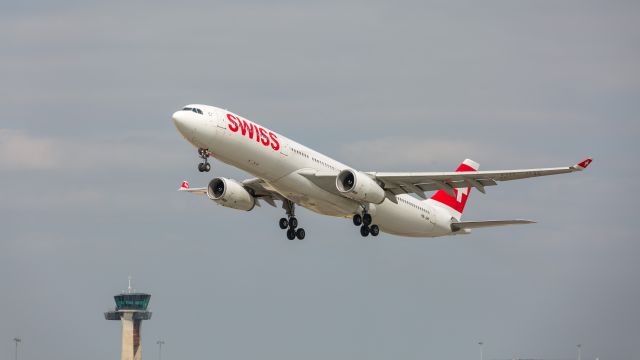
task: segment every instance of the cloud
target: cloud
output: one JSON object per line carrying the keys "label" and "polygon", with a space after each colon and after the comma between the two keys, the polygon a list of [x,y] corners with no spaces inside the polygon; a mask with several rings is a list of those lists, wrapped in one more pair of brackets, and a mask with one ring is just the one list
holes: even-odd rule
{"label": "cloud", "polygon": [[577,157],[575,149],[563,148],[560,155],[555,148],[548,146],[540,146],[517,143],[521,138],[494,139],[487,137],[481,137],[474,140],[467,133],[454,136],[446,135],[431,138],[412,135],[400,136],[391,136],[350,142],[339,147],[337,158],[353,166],[360,167],[367,171],[444,171],[451,170],[464,159],[468,158],[480,163],[482,170],[493,170],[523,168],[533,168],[563,166],[569,166],[582,159],[588,153],[578,153]]}
{"label": "cloud", "polygon": [[84,170],[153,169],[165,168],[169,164],[177,164],[181,158],[176,152],[169,150],[173,147],[160,145],[167,140],[147,136],[122,139],[114,138],[84,138],[80,139],[51,136],[47,137],[34,135],[20,130],[0,129],[0,172],[27,170]]}
{"label": "cloud", "polygon": [[[492,165],[510,164],[515,167],[523,161],[516,153],[510,154],[496,145],[489,143],[478,143],[468,140],[419,138],[408,136],[400,136],[398,137],[386,137],[375,139],[352,142],[342,146],[339,152],[340,158],[359,166],[366,166],[368,170],[374,170],[381,171],[394,169],[406,171],[415,170],[417,166],[421,168],[438,167],[441,172],[452,168],[467,157],[481,163],[490,160]],[[532,163],[537,162],[543,164],[552,160],[539,154],[526,159]]]}
{"label": "cloud", "polygon": [[60,161],[54,141],[50,139],[31,136],[23,131],[6,129],[0,129],[0,170],[20,170],[43,169],[49,169],[54,168],[60,165]]}
{"label": "cloud", "polygon": [[411,165],[418,164],[435,164],[445,162],[455,162],[470,156],[473,152],[474,146],[466,142],[451,140],[427,140],[408,137],[389,137],[362,141],[350,143],[344,146],[341,152],[344,157],[353,161],[364,158],[374,159],[377,166]]}

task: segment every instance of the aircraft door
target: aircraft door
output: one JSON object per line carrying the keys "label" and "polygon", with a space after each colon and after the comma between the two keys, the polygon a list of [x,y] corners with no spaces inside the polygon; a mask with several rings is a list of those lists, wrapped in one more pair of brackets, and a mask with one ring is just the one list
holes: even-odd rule
{"label": "aircraft door", "polygon": [[282,155],[286,157],[288,157],[289,153],[289,148],[288,143],[285,138],[281,138],[280,143],[281,147],[280,145],[279,153]]}
{"label": "aircraft door", "polygon": [[223,118],[220,113],[216,112],[210,112],[209,118],[210,118],[211,127],[215,129],[216,133],[216,137],[217,136],[221,137],[227,135],[227,129],[226,124]]}
{"label": "aircraft door", "polygon": [[435,210],[434,209],[430,209],[428,214],[427,214],[429,222],[434,226],[437,221],[437,215]]}

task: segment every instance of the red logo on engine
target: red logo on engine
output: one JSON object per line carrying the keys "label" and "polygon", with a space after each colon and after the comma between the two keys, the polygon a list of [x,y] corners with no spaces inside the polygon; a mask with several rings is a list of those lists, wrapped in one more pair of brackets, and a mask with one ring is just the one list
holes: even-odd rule
{"label": "red logo on engine", "polygon": [[260,126],[231,114],[227,114],[227,118],[229,121],[228,127],[232,132],[236,132],[240,131],[242,135],[254,139],[255,135],[255,140],[265,146],[271,146],[272,149],[276,151],[280,149],[280,145],[277,138],[276,134]]}

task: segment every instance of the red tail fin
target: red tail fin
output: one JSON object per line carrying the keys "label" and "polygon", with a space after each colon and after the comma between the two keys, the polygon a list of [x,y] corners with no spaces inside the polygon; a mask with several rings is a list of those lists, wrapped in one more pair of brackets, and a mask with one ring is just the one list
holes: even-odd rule
{"label": "red tail fin", "polygon": [[[439,190],[432,196],[430,200],[437,202],[437,205],[445,205],[444,208],[450,211],[451,215],[457,219],[460,219],[469,196],[470,188],[458,188],[454,189],[456,197],[449,195],[445,190]],[[455,171],[457,172],[476,171],[479,169],[479,164],[474,161],[466,158],[458,167]]]}

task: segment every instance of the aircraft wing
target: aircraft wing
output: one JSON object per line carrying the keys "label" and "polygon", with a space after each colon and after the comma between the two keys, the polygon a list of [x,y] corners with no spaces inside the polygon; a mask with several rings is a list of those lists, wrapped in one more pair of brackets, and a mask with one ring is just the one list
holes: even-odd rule
{"label": "aircraft wing", "polygon": [[402,173],[392,172],[379,172],[367,173],[384,184],[384,189],[395,195],[409,193],[413,193],[421,197],[426,199],[424,192],[428,191],[443,190],[455,197],[453,189],[458,188],[474,187],[480,192],[485,193],[485,186],[492,186],[497,185],[497,182],[568,173],[584,170],[592,162],[592,158],[588,158],[575,165],[566,167],[509,170],[487,171],[441,172]]}
{"label": "aircraft wing", "polygon": [[312,182],[317,186],[326,191],[340,196],[343,196],[338,190],[336,186],[336,177],[340,174],[336,171],[319,171],[308,169],[304,169],[297,172]]}
{"label": "aircraft wing", "polygon": [[[283,200],[284,198],[276,192],[271,190],[266,187],[264,181],[258,178],[253,178],[242,181],[242,184],[256,199],[263,200],[270,205],[275,207],[275,200]],[[189,183],[185,179],[182,183],[178,191],[191,193],[201,195],[207,195],[207,187],[203,187],[193,188],[189,187]]]}
{"label": "aircraft wing", "polygon": [[460,230],[467,229],[490,227],[504,226],[509,225],[524,224],[528,224],[535,223],[535,221],[527,220],[515,219],[517,220],[501,220],[479,221],[468,221],[452,223],[451,226],[451,230],[455,232]]}
{"label": "aircraft wing", "polygon": [[[593,160],[588,158],[573,166],[549,168],[523,169],[490,171],[441,172],[366,172],[370,177],[379,181],[390,199],[395,202],[395,195],[413,193],[426,200],[425,192],[443,190],[455,197],[454,189],[472,187],[485,194],[485,187],[497,185],[497,182],[568,173],[585,170]],[[317,172],[309,170],[300,173],[320,187],[328,191],[339,194],[335,184],[335,179],[338,173],[326,172]]]}
{"label": "aircraft wing", "polygon": [[177,190],[183,192],[187,192],[202,195],[206,195],[207,193],[207,187],[191,188],[189,185],[188,181],[184,180],[181,184],[180,188]]}
{"label": "aircraft wing", "polygon": [[271,206],[276,207],[275,200],[280,200],[284,202],[285,198],[274,190],[270,189],[268,185],[261,179],[257,178],[253,178],[242,181],[242,185],[246,188],[250,189],[254,197],[258,199],[263,200]]}

